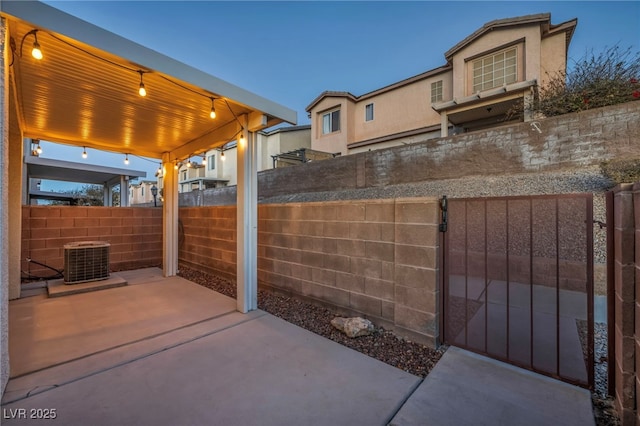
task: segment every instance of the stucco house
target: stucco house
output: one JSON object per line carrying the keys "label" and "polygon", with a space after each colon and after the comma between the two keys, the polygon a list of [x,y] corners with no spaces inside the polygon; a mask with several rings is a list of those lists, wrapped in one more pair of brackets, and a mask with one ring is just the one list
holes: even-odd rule
{"label": "stucco house", "polygon": [[306,109],[311,120],[311,147],[316,150],[349,154],[426,140],[501,125],[517,120],[529,119],[526,113],[524,117],[511,117],[506,114],[514,105],[527,103],[548,80],[550,76],[566,70],[568,49],[578,19],[552,25],[550,13],[544,13],[490,21],[444,53],[446,63],[439,67],[359,96],[346,92],[325,91],[312,101]]}
{"label": "stucco house", "polygon": [[[157,190],[157,181],[153,180],[139,180],[129,184],[129,204],[132,205],[153,203],[154,201],[153,190],[151,189],[155,186]],[[156,196],[158,202],[160,199],[159,191]]]}
{"label": "stucco house", "polygon": [[[182,193],[237,184],[237,139],[233,139],[222,146],[193,156],[177,165],[178,169],[178,191]],[[311,147],[311,125],[301,125],[299,126],[284,126],[273,130],[257,132],[257,172],[274,168],[273,156],[300,149],[307,149]],[[160,189],[162,185],[161,177],[159,181]]]}

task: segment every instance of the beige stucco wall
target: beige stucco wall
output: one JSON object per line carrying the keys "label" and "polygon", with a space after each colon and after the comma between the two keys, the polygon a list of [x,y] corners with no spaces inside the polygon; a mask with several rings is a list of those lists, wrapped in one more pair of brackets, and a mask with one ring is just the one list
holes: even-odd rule
{"label": "beige stucco wall", "polygon": [[[354,122],[355,117],[354,110],[354,102],[345,97],[327,97],[314,106],[311,111],[312,128],[311,139],[311,148],[315,150],[334,153],[340,152],[343,156],[348,153],[347,145],[353,138],[353,129],[349,128],[350,124]],[[340,130],[329,134],[322,134],[322,115],[339,108],[341,110],[340,119]]]}
{"label": "beige stucco wall", "polygon": [[539,24],[535,24],[518,26],[517,28],[496,29],[485,34],[454,54],[452,59],[453,65],[453,98],[461,98],[471,95],[472,68],[471,62],[465,62],[465,59],[479,55],[501,46],[511,43],[523,38],[525,39],[524,44],[519,44],[518,55],[518,81],[537,79],[540,72],[540,29]]}
{"label": "beige stucco wall", "polygon": [[[440,115],[431,106],[431,83],[441,80],[443,81],[443,96],[445,100],[451,93],[451,83],[452,75],[450,71],[445,73],[409,84],[371,97],[366,97],[356,103],[354,110],[354,119],[351,124],[354,132],[354,139],[349,140],[349,143],[357,142],[400,132],[440,124]],[[367,122],[365,118],[365,108],[369,103],[374,103],[374,120]],[[380,145],[376,145],[377,150]]]}
{"label": "beige stucco wall", "polygon": [[539,82],[540,86],[544,87],[551,77],[566,69],[566,34],[563,32],[546,38],[544,38],[541,43],[541,66]]}

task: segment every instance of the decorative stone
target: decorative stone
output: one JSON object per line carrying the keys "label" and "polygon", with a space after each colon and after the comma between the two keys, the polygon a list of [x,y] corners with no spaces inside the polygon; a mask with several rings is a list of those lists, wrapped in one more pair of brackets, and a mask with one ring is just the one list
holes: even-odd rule
{"label": "decorative stone", "polygon": [[332,326],[341,331],[351,338],[369,335],[375,330],[374,326],[369,320],[359,317],[348,318],[336,317],[331,322]]}

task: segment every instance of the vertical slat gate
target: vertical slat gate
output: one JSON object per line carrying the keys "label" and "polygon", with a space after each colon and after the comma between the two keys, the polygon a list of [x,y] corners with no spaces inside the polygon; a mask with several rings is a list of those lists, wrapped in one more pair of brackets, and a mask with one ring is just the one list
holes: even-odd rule
{"label": "vertical slat gate", "polygon": [[589,387],[593,386],[593,203],[591,194],[570,194],[566,195],[469,199],[448,199],[448,218],[444,240],[444,338],[446,343],[461,347],[578,385]]}

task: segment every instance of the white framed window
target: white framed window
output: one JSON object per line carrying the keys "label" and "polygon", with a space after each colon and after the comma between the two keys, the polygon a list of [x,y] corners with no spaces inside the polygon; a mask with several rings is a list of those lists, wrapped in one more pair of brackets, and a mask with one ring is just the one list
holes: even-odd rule
{"label": "white framed window", "polygon": [[444,81],[441,80],[434,82],[431,83],[431,103],[434,103],[439,102],[443,100],[443,82]]}
{"label": "white framed window", "polygon": [[374,104],[372,103],[365,105],[365,121],[373,121],[374,119]]}
{"label": "white framed window", "polygon": [[141,197],[144,197],[144,186],[141,186]]}
{"label": "white framed window", "polygon": [[508,49],[495,53],[486,56],[473,61],[473,93],[475,93],[512,83],[517,82],[517,48],[513,47]]}
{"label": "white framed window", "polygon": [[211,155],[207,157],[208,170],[215,170],[215,155]]}
{"label": "white framed window", "polygon": [[182,179],[183,181],[187,180],[187,171],[183,171],[182,174]]}
{"label": "white framed window", "polygon": [[338,109],[331,112],[323,114],[322,119],[323,130],[323,134],[327,134],[335,132],[340,130],[340,110]]}

